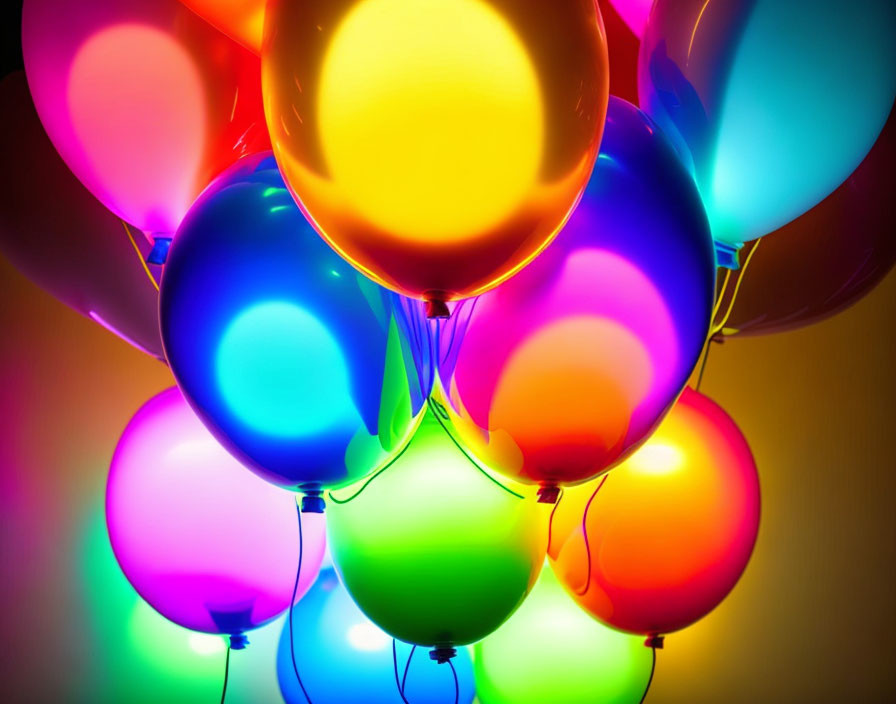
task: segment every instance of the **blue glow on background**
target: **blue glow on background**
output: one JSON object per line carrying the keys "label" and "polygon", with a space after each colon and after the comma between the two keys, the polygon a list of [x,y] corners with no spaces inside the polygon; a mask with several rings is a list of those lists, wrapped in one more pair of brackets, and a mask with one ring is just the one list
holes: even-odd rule
{"label": "blue glow on background", "polygon": [[322,323],[301,307],[288,302],[266,301],[246,309],[233,320],[223,334],[216,354],[216,370],[219,387],[229,409],[245,423],[258,432],[279,437],[298,437],[316,434],[346,423],[356,422],[357,412],[348,400],[351,396],[349,373],[338,343]]}

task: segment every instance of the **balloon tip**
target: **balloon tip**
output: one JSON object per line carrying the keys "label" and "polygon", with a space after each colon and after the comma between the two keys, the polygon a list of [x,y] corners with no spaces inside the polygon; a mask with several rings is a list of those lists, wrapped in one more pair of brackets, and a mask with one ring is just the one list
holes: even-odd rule
{"label": "balloon tip", "polygon": [[301,513],[315,513],[320,514],[324,513],[325,507],[325,502],[320,487],[312,485],[299,487],[303,494],[301,502]]}
{"label": "balloon tip", "polygon": [[153,246],[145,261],[149,264],[156,265],[165,265],[172,240],[170,237],[155,237]]}
{"label": "balloon tip", "polygon": [[432,649],[429,654],[430,659],[438,664],[444,664],[456,656],[457,652],[454,647],[440,646]]}
{"label": "balloon tip", "polygon": [[245,634],[240,633],[236,634],[231,634],[229,637],[229,645],[232,650],[242,650],[246,648],[249,643],[248,637]]}
{"label": "balloon tip", "polygon": [[739,260],[738,253],[743,244],[733,245],[718,241],[714,241],[716,263],[718,267],[733,270],[739,269]]}
{"label": "balloon tip", "polygon": [[445,301],[440,299],[427,299],[425,302],[425,309],[426,317],[430,319],[449,318],[451,313]]}
{"label": "balloon tip", "polygon": [[650,648],[657,649],[662,649],[664,645],[664,636],[653,634],[655,635],[648,636],[644,643],[645,646]]}
{"label": "balloon tip", "polygon": [[542,485],[538,490],[538,502],[546,504],[556,504],[559,498],[560,488],[559,486],[551,484],[552,485]]}

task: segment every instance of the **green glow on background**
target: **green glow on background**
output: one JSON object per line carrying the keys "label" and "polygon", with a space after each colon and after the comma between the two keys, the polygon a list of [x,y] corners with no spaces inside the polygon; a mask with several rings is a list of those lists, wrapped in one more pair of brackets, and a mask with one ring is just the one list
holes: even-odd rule
{"label": "green glow on background", "polygon": [[517,612],[494,633],[474,646],[474,670],[478,697],[481,704],[637,704],[642,700],[650,678],[653,658],[651,650],[643,644],[643,637],[620,633],[602,625],[580,608],[564,590],[551,569],[545,565],[533,591]]}

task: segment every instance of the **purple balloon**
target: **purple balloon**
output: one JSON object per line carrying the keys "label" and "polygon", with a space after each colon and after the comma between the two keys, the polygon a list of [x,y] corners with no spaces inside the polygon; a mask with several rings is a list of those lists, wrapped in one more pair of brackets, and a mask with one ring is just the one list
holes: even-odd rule
{"label": "purple balloon", "polygon": [[135,243],[144,249],[139,256],[129,240],[123,222],[106,209],[73,175],[55,150],[43,129],[33,105],[23,71],[6,76],[0,83],[0,160],[4,165],[0,179],[0,250],[22,274],[69,306],[150,355],[164,359],[158,324],[158,293],[143,268],[140,258],[148,253],[148,245],[143,234],[131,227]]}
{"label": "purple balloon", "polygon": [[[211,633],[238,635],[267,623],[288,608],[294,589],[299,556],[300,535],[295,495],[262,480],[233,459],[200,422],[176,388],[170,388],[151,399],[135,415],[120,438],[111,464],[106,493],[106,516],[112,547],[122,571],[140,595],[164,617],[186,628]],[[302,515],[302,559],[297,598],[304,594],[317,576],[325,551],[325,526],[322,514]]]}

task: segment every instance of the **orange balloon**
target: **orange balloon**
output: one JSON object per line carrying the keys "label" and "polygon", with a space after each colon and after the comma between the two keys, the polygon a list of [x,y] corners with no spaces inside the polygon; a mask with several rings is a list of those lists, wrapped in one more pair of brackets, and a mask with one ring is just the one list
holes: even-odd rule
{"label": "orange balloon", "polygon": [[268,4],[262,66],[265,111],[277,161],[290,188],[324,238],[347,260],[377,282],[403,294],[428,300],[434,313],[448,315],[443,302],[476,295],[497,285],[534,259],[564,224],[590,176],[600,141],[608,99],[607,51],[601,14],[592,0],[275,0]]}
{"label": "orange balloon", "polygon": [[181,2],[207,21],[254,53],[259,54],[261,49],[264,24],[265,8],[265,0],[181,0]]}
{"label": "orange balloon", "polygon": [[711,612],[733,588],[747,565],[757,535],[760,510],[759,484],[755,464],[747,442],[730,417],[712,400],[688,388],[651,438],[625,462],[594,482],[565,490],[552,517],[549,553],[554,571],[576,601],[599,620],[619,630],[654,636],[682,629]]}

